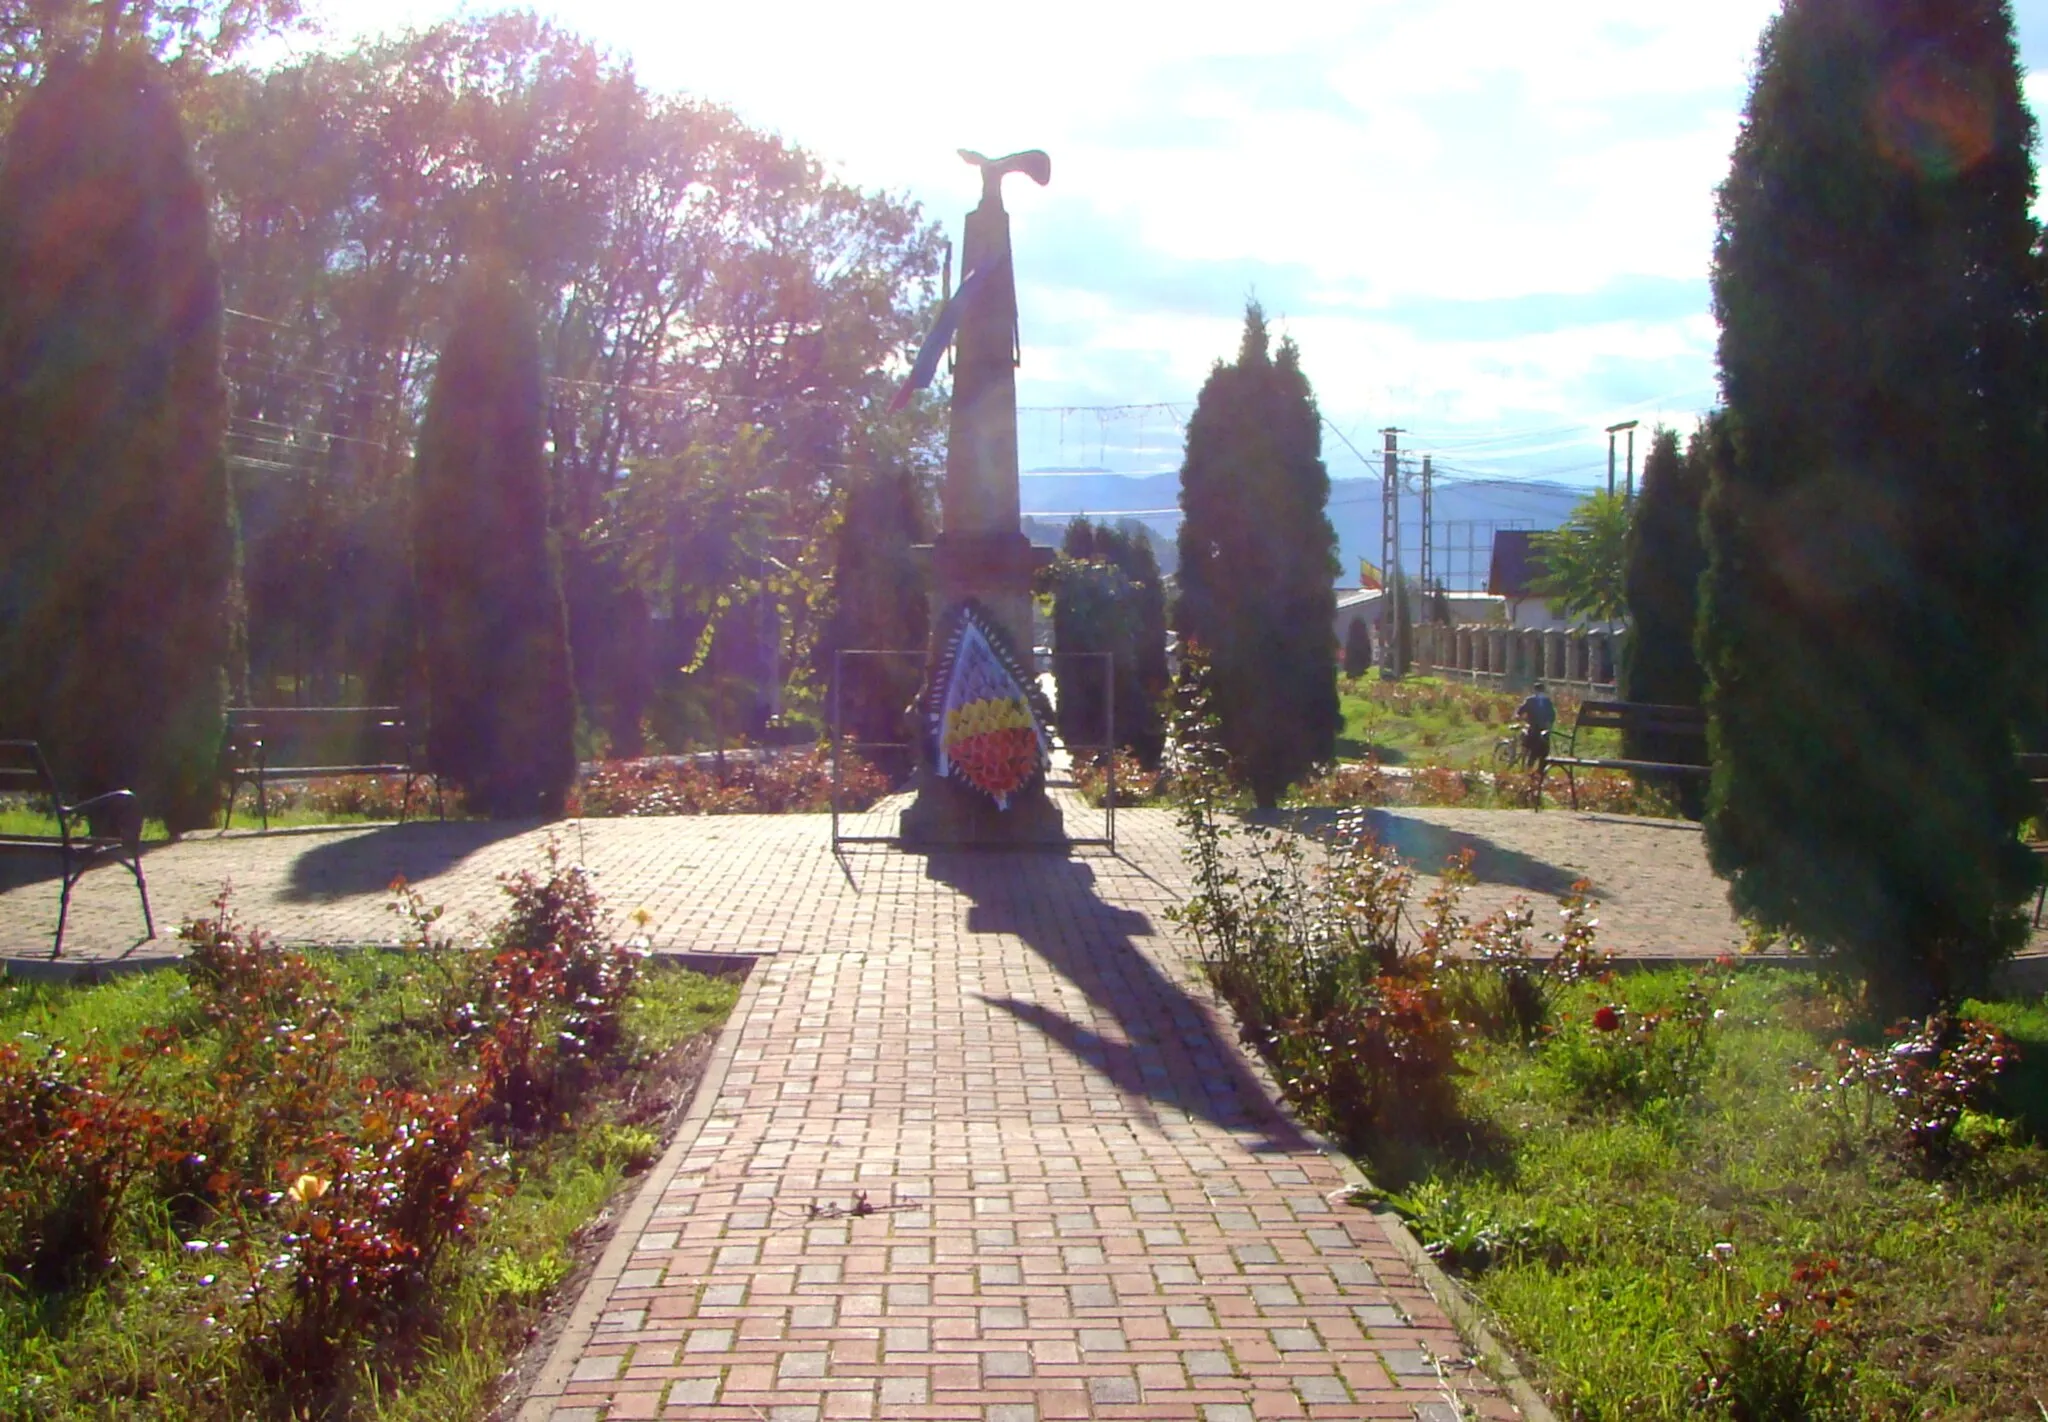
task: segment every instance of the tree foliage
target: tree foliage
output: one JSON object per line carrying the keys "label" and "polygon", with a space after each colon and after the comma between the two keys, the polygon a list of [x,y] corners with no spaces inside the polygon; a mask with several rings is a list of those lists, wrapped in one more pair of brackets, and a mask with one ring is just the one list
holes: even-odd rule
{"label": "tree foliage", "polygon": [[[1619,673],[1621,696],[1635,702],[1694,707],[1701,705],[1705,679],[1695,648],[1700,582],[1707,562],[1700,524],[1708,477],[1709,445],[1723,427],[1717,415],[1702,423],[1682,452],[1675,430],[1656,428],[1644,462],[1641,489],[1627,532],[1624,583],[1628,629],[1622,645]],[[1686,748],[1660,733],[1633,731],[1624,736],[1624,755],[1634,759],[1669,761],[1684,759]],[[1668,785],[1687,814],[1697,818],[1704,808],[1704,791],[1698,776],[1673,777]]]}
{"label": "tree foliage", "polygon": [[77,58],[108,42],[130,54],[148,53],[163,63],[162,79],[185,92],[243,51],[252,41],[294,28],[302,11],[298,0],[115,0],[0,0],[0,114],[7,114],[58,63]]}
{"label": "tree foliage", "polygon": [[1619,496],[1598,491],[1580,502],[1559,529],[1533,535],[1531,548],[1541,562],[1541,572],[1532,582],[1532,589],[1569,618],[1610,621],[1623,617],[1626,607],[1624,580],[1630,511],[1629,502]]}
{"label": "tree foliage", "polygon": [[492,817],[558,816],[575,773],[575,714],[560,583],[549,534],[540,359],[532,311],[507,278],[481,272],[472,275],[457,305],[423,420],[415,483],[413,528],[432,765]]}
{"label": "tree foliage", "polygon": [[69,790],[87,794],[128,786],[176,832],[211,824],[219,793],[215,776],[233,619],[233,544],[221,446],[224,399],[220,371],[221,290],[203,193],[161,67],[145,55],[118,46],[57,66],[23,105],[0,169],[0,505],[0,725],[43,741]]}
{"label": "tree foliage", "polygon": [[1330,478],[1320,456],[1320,417],[1293,341],[1284,339],[1274,355],[1262,309],[1251,303],[1236,363],[1217,362],[1204,385],[1188,427],[1182,476],[1177,626],[1210,660],[1221,740],[1260,805],[1272,806],[1285,787],[1315,763],[1333,757],[1339,721],[1334,623],[1335,536],[1326,512]]}
{"label": "tree foliage", "polygon": [[[897,775],[908,773],[914,759],[909,749],[919,735],[912,709],[921,680],[929,627],[929,575],[912,550],[929,539],[928,497],[922,480],[907,462],[862,473],[848,480],[834,541],[832,607],[817,649],[822,681],[835,698],[842,734],[867,747],[859,753]],[[834,657],[840,651],[896,653],[892,655]]]}
{"label": "tree foliage", "polygon": [[[300,684],[361,678],[376,690],[403,664],[403,483],[458,264],[470,253],[499,253],[538,293],[554,520],[561,533],[579,687],[617,745],[636,733],[649,659],[671,692],[695,650],[661,635],[676,609],[711,602],[758,630],[762,605],[780,608],[781,666],[808,669],[807,642],[827,609],[801,594],[762,593],[759,557],[719,558],[716,568],[745,570],[743,584],[635,582],[644,567],[617,518],[622,487],[669,481],[677,468],[758,431],[753,471],[767,495],[759,512],[784,564],[823,567],[842,474],[876,465],[872,449],[928,447],[939,423],[929,401],[885,416],[889,361],[919,334],[938,268],[938,235],[911,203],[847,186],[808,154],[710,104],[648,92],[625,63],[533,15],[507,14],[449,23],[259,72],[225,72],[194,95],[216,201],[229,299],[234,459],[247,512],[251,570],[311,560],[304,573],[321,581],[315,608],[290,600],[291,578],[265,576],[250,609],[262,669]],[[331,535],[306,552],[290,535],[302,510],[317,508]],[[699,679],[751,637],[697,665]]]}
{"label": "tree foliage", "polygon": [[[1130,748],[1144,766],[1156,768],[1164,747],[1163,699],[1168,683],[1165,650],[1166,623],[1163,584],[1148,533],[1140,526],[1124,528],[1076,517],[1064,533],[1060,558],[1047,573],[1053,596],[1053,630],[1060,733],[1067,744]],[[1092,654],[1110,653],[1113,672],[1113,717],[1109,682]]]}
{"label": "tree foliage", "polygon": [[1360,677],[1370,670],[1373,664],[1373,652],[1370,625],[1365,617],[1354,617],[1348,625],[1342,646],[1343,670],[1346,677]]}
{"label": "tree foliage", "polygon": [[1739,911],[1831,954],[1893,1005],[1949,999],[1974,987],[2023,934],[2018,912],[2036,871],[2013,831],[2031,805],[2012,756],[2016,711],[2039,677],[2044,512],[2040,294],[2032,267],[2033,122],[2021,98],[2009,12],[2000,0],[1792,0],[1766,31],[1744,125],[1720,199],[1714,286],[1729,437],[1713,441],[1702,637],[1716,764],[1707,820],[1708,850]]}

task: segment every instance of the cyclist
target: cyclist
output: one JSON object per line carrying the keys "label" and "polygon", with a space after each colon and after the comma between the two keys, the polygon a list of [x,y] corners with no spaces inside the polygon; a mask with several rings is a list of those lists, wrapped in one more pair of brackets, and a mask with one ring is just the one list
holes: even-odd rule
{"label": "cyclist", "polygon": [[1556,720],[1556,709],[1542,682],[1538,681],[1516,711],[1516,717],[1523,727],[1523,747],[1525,763],[1532,767],[1541,766],[1547,758],[1550,735]]}

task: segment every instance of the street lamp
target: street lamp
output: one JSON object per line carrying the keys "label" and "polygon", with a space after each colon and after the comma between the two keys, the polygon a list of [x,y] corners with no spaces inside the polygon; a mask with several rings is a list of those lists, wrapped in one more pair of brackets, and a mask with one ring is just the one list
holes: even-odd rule
{"label": "street lamp", "polygon": [[1634,432],[1640,422],[1636,419],[1610,425],[1606,430],[1609,437],[1609,460],[1607,484],[1607,493],[1610,498],[1615,494],[1615,434],[1624,431],[1628,431],[1627,460],[1627,499],[1633,501],[1633,454]]}

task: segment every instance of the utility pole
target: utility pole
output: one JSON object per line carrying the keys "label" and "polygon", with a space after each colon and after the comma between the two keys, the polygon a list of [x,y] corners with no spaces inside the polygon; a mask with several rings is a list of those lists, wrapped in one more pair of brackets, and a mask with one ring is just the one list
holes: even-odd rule
{"label": "utility pole", "polygon": [[1632,499],[1633,485],[1633,432],[1640,421],[1630,420],[1609,426],[1606,430],[1609,438],[1609,453],[1607,487],[1607,494],[1611,498],[1615,495],[1616,453],[1616,434],[1623,431],[1629,431],[1629,495]]}
{"label": "utility pole", "polygon": [[1399,507],[1398,436],[1402,431],[1395,427],[1386,427],[1382,432],[1384,439],[1382,531],[1382,569],[1383,591],[1379,606],[1381,664],[1383,671],[1395,671],[1395,643],[1398,625],[1395,619],[1395,601],[1399,596]]}
{"label": "utility pole", "polygon": [[1424,596],[1428,597],[1433,592],[1433,519],[1432,456],[1424,455],[1422,460],[1420,490],[1421,501],[1420,522],[1421,538],[1419,572],[1419,583]]}

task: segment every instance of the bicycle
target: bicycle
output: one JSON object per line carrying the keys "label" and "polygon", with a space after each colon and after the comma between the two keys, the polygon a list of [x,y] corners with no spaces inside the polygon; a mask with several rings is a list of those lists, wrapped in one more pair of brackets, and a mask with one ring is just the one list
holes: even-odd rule
{"label": "bicycle", "polygon": [[1531,770],[1535,768],[1528,758],[1526,740],[1526,728],[1520,723],[1511,723],[1507,733],[1496,740],[1492,754],[1493,765],[1497,774],[1508,774],[1523,770]]}

